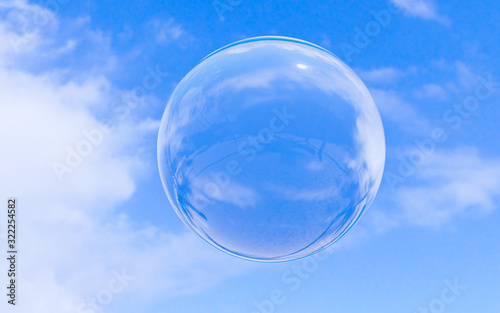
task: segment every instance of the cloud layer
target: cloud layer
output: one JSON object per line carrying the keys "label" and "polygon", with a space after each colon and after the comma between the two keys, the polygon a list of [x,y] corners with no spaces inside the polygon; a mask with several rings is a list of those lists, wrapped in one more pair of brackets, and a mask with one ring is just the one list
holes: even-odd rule
{"label": "cloud layer", "polygon": [[[92,59],[84,59],[89,70],[68,76],[68,68],[40,70],[32,70],[21,61],[31,58],[56,57],[68,49],[78,49],[78,44],[68,46],[68,41],[51,36],[63,27],[54,15],[28,37],[22,31],[23,27],[33,22],[33,14],[48,14],[45,9],[22,1],[7,1],[0,4],[0,13],[7,17],[0,22],[0,86],[0,114],[5,119],[0,125],[0,140],[6,149],[0,158],[4,166],[0,178],[0,189],[4,198],[15,195],[19,200],[21,274],[19,284],[21,301],[18,309],[24,312],[94,312],[88,301],[94,297],[101,307],[111,306],[106,297],[110,290],[119,290],[114,273],[124,271],[134,279],[121,291],[113,294],[115,306],[126,299],[125,294],[133,294],[137,304],[153,296],[163,298],[198,292],[248,270],[249,265],[219,252],[207,245],[190,233],[172,234],[149,225],[137,225],[118,209],[134,194],[141,170],[157,167],[153,162],[141,154],[143,139],[155,137],[159,121],[150,117],[141,118],[115,113],[111,104],[130,94],[134,90],[121,90],[106,76],[106,67],[99,71],[99,64],[92,63]],[[87,43],[96,45],[96,49],[107,41],[105,36],[95,31],[77,38],[101,38]],[[71,21],[76,32],[87,30],[85,21]],[[12,38],[23,41],[18,46],[10,44]],[[107,51],[106,58],[113,59],[112,51]],[[177,35],[171,33],[168,40],[175,40]]]}

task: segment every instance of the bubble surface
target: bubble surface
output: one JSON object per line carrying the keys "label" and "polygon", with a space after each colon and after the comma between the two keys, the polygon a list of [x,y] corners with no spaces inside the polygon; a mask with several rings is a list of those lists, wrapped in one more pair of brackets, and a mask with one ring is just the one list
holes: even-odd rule
{"label": "bubble surface", "polygon": [[158,159],[161,178],[170,202],[184,223],[209,243],[230,254],[247,259],[263,261],[285,261],[304,257],[320,250],[339,239],[354,225],[363,211],[373,201],[381,181],[385,159],[385,141],[381,118],[373,100],[364,84],[350,68],[327,50],[307,42],[286,37],[257,37],[234,43],[218,50],[206,57],[182,79],[174,91],[166,107],[160,126],[158,142]]}

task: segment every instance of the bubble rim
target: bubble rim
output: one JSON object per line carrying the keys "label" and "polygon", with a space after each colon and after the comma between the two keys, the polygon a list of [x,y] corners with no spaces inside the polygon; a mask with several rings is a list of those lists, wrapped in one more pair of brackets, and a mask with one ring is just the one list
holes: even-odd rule
{"label": "bubble rim", "polygon": [[[346,229],[334,239],[323,246],[314,251],[304,255],[300,255],[296,257],[286,258],[288,256],[293,255],[297,252],[272,258],[256,258],[249,256],[239,254],[222,246],[213,240],[208,240],[209,236],[205,234],[188,220],[182,213],[183,210],[179,209],[170,194],[166,185],[163,175],[160,170],[160,176],[164,190],[173,209],[187,227],[194,232],[206,242],[215,248],[227,254],[241,259],[258,263],[280,263],[297,261],[312,256],[329,248],[343,237],[357,224],[367,208],[372,204],[380,187],[380,182],[377,185],[375,195],[368,203],[365,203],[359,213]],[[163,125],[163,121],[167,114],[167,108],[169,107],[177,89],[190,73],[196,70],[199,66],[203,62],[222,51],[241,44],[249,43],[259,41],[283,41],[301,44],[318,49],[332,56],[347,70],[353,74],[359,81],[363,87],[367,89],[365,84],[353,70],[345,62],[332,52],[320,46],[304,40],[285,36],[259,36],[243,39],[226,45],[212,52],[207,55],[194,65],[192,69],[181,79],[179,83],[173,91],[167,103],[161,121]],[[157,150],[157,158],[158,164],[160,167],[160,160],[159,156],[160,134],[158,134]],[[383,175],[385,166],[386,158],[384,157],[384,162],[380,181],[383,179]],[[373,103],[377,106],[369,90],[368,93],[372,99]],[[382,124],[382,131],[385,140],[385,132]],[[386,155],[386,148],[384,143],[384,156]],[[381,121],[380,111],[378,113],[379,117]]]}

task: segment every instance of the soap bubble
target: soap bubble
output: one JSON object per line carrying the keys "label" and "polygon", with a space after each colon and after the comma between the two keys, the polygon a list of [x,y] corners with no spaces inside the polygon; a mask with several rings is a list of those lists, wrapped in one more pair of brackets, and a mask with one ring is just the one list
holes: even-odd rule
{"label": "soap bubble", "polygon": [[222,48],[206,57],[181,80],[166,106],[159,131],[158,146],[159,168],[163,184],[171,204],[184,223],[209,243],[230,254],[247,259],[263,261],[285,261],[304,257],[320,250],[342,237],[356,222],[365,208],[373,201],[381,181],[385,159],[385,142],[383,128],[379,113],[366,87],[349,67],[325,49],[302,40],[280,37],[258,37],[237,42]]}

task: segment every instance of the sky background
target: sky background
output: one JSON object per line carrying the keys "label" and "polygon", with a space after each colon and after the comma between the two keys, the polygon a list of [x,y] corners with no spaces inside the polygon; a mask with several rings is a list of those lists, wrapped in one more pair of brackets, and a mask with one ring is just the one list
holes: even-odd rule
{"label": "sky background", "polygon": [[[55,0],[45,1],[1,0],[0,9],[0,140],[2,146],[0,174],[0,198],[18,197],[19,207],[18,305],[14,309],[6,304],[7,296],[0,296],[2,312],[59,313],[67,312],[230,313],[379,312],[390,313],[415,312],[498,313],[500,309],[500,213],[498,209],[500,197],[500,65],[500,1],[462,1],[397,0],[385,1],[129,1]],[[156,162],[157,130],[166,102],[179,80],[205,56],[222,46],[241,39],[265,35],[296,37],[325,47],[351,66],[367,85],[379,108],[386,133],[387,152],[386,169],[378,196],[356,227],[324,254],[295,262],[264,264],[237,259],[211,247],[184,226],[171,207],[161,185]],[[104,134],[81,160],[76,160],[62,174],[54,169],[67,164],[69,152],[85,144],[85,132]],[[6,250],[6,212],[1,209],[0,236],[2,250]],[[7,265],[3,251],[0,263],[0,283],[6,285]],[[156,77],[158,85],[145,89],[144,80]]]}

